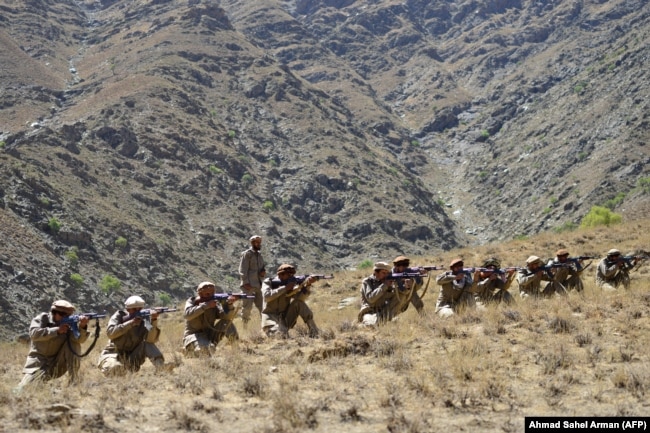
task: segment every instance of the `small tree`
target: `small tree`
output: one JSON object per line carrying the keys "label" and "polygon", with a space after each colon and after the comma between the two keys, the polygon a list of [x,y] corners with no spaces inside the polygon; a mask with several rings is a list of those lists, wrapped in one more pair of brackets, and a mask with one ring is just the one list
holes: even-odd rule
{"label": "small tree", "polygon": [[121,283],[119,279],[111,275],[105,275],[100,283],[100,287],[103,293],[107,296],[116,291],[120,289]]}
{"label": "small tree", "polygon": [[369,259],[365,259],[358,265],[358,269],[367,269],[373,267],[374,263]]}
{"label": "small tree", "polygon": [[77,247],[74,247],[64,253],[65,257],[66,257],[72,266],[76,266],[79,260],[78,255],[77,253],[78,249]]}
{"label": "small tree", "polygon": [[622,216],[619,214],[613,212],[609,209],[605,207],[599,206],[593,206],[590,210],[588,214],[581,220],[580,227],[583,228],[595,227],[600,225],[604,225],[608,226],[612,224],[619,224],[622,220]]}

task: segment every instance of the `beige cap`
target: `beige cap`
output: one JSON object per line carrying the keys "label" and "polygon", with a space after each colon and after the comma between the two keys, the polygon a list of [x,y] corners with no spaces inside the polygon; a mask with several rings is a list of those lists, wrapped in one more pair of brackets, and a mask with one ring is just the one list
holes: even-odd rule
{"label": "beige cap", "polygon": [[145,304],[145,303],[144,299],[138,296],[132,296],[128,298],[127,298],[125,302],[125,307],[128,308],[144,308]]}
{"label": "beige cap", "polygon": [[51,306],[51,310],[55,310],[64,312],[69,315],[70,315],[75,311],[75,307],[69,302],[64,300],[55,300]]}
{"label": "beige cap", "polygon": [[215,284],[209,281],[203,281],[205,282],[201,282],[197,287],[197,291],[199,291],[208,286],[215,286]]}
{"label": "beige cap", "polygon": [[526,261],[527,266],[528,265],[538,263],[542,264],[544,263],[542,259],[540,257],[536,256],[532,255],[534,256],[530,256]]}
{"label": "beige cap", "polygon": [[456,258],[451,261],[449,267],[450,265],[450,269],[451,268],[458,265],[462,265],[464,264],[463,259],[459,258]]}
{"label": "beige cap", "polygon": [[617,249],[610,249],[607,253],[608,256],[613,255],[619,255],[621,254],[619,250]]}
{"label": "beige cap", "polygon": [[556,251],[556,256],[558,256],[569,255],[569,254],[568,250],[564,249],[558,249],[560,250]]}
{"label": "beige cap", "polygon": [[384,262],[377,262],[375,263],[374,264],[374,271],[381,270],[391,271],[391,267],[388,263]]}
{"label": "beige cap", "polygon": [[254,235],[250,237],[249,240],[251,242],[255,240],[261,240],[262,238],[262,237],[258,235]]}

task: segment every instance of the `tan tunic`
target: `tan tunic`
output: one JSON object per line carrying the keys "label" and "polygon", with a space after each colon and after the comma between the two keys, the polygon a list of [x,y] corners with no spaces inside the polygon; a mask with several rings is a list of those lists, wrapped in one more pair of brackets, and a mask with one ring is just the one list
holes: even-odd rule
{"label": "tan tunic", "polygon": [[471,306],[475,305],[473,294],[478,292],[477,284],[469,273],[463,272],[463,278],[460,280],[456,280],[456,275],[450,272],[446,272],[437,276],[436,283],[441,286],[436,305],[436,314],[443,310],[450,309],[455,312],[460,305]]}

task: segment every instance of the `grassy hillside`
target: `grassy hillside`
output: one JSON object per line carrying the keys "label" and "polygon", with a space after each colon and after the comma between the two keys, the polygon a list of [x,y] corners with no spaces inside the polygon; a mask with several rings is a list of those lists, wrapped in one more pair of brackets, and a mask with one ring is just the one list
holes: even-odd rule
{"label": "grassy hillside", "polygon": [[[160,319],[163,333],[159,346],[169,360],[179,364],[169,375],[156,375],[148,361],[140,373],[107,381],[95,366],[100,349],[107,341],[103,334],[92,354],[82,361],[83,384],[69,387],[63,379],[46,384],[38,391],[27,390],[17,397],[10,391],[19,381],[28,346],[6,342],[0,345],[1,415],[6,431],[75,431],[118,432],[197,431],[262,432],[335,431],[358,432],[496,431],[523,432],[525,415],[643,415],[647,413],[646,392],[650,391],[650,283],[647,263],[632,274],[632,289],[611,294],[602,293],[594,284],[594,264],[584,272],[585,290],[583,294],[571,293],[568,298],[531,301],[473,311],[444,320],[433,315],[437,286],[431,285],[424,299],[426,314],[420,318],[412,308],[394,322],[377,329],[356,329],[357,301],[345,308],[341,300],[358,296],[359,281],[369,272],[361,270],[338,273],[334,280],[318,282],[310,303],[324,336],[317,340],[309,339],[305,325],[299,324],[288,341],[266,340],[260,332],[257,319],[245,330],[237,318],[241,341],[222,345],[216,356],[208,360],[186,360],[177,352],[184,324],[180,313],[171,313]],[[647,248],[649,220],[616,226],[562,233],[550,233],[511,242],[449,252],[444,256],[412,258],[414,264],[446,264],[453,256],[464,256],[466,264],[478,264],[482,257],[496,255],[506,265],[521,265],[531,253],[548,258],[560,247],[568,248],[572,255],[585,254],[601,255],[614,246],[625,252]]]}

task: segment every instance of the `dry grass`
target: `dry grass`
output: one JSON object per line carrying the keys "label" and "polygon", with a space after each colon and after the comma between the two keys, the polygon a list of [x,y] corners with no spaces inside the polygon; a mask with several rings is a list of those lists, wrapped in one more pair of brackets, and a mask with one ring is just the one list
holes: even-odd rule
{"label": "dry grass", "polygon": [[[631,291],[603,295],[593,284],[593,266],[585,273],[585,293],[571,293],[568,298],[531,301],[473,311],[443,321],[432,314],[436,297],[434,285],[424,298],[427,312],[420,318],[412,308],[394,322],[375,330],[355,328],[356,305],[339,308],[340,299],[355,295],[362,271],[338,274],[329,287],[319,285],[310,302],[325,336],[316,340],[308,338],[302,323],[289,340],[268,340],[260,335],[258,318],[245,330],[238,319],[241,341],[222,345],[213,359],[185,359],[177,352],[183,323],[178,313],[162,317],[163,336],[160,346],[169,361],[177,360],[178,366],[170,375],[157,375],[149,363],[139,373],[107,381],[95,367],[98,350],[82,361],[83,384],[69,387],[64,379],[47,383],[38,390],[27,390],[18,397],[10,391],[18,383],[27,348],[17,343],[3,343],[0,358],[0,416],[7,431],[71,431],[116,432],[196,431],[265,432],[343,431],[356,432],[422,432],[446,430],[522,431],[525,415],[642,415],[647,412],[646,393],[650,391],[650,297],[647,265],[634,272]],[[421,263],[438,263],[459,254],[475,265],[487,253],[500,256],[505,264],[519,265],[530,253],[548,257],[559,246],[568,246],[573,253],[599,254],[613,246],[630,251],[648,244],[646,222],[625,226],[571,233],[558,243],[558,235],[544,235],[527,240],[452,252],[444,257],[421,258]],[[107,342],[102,335],[98,347]]]}

